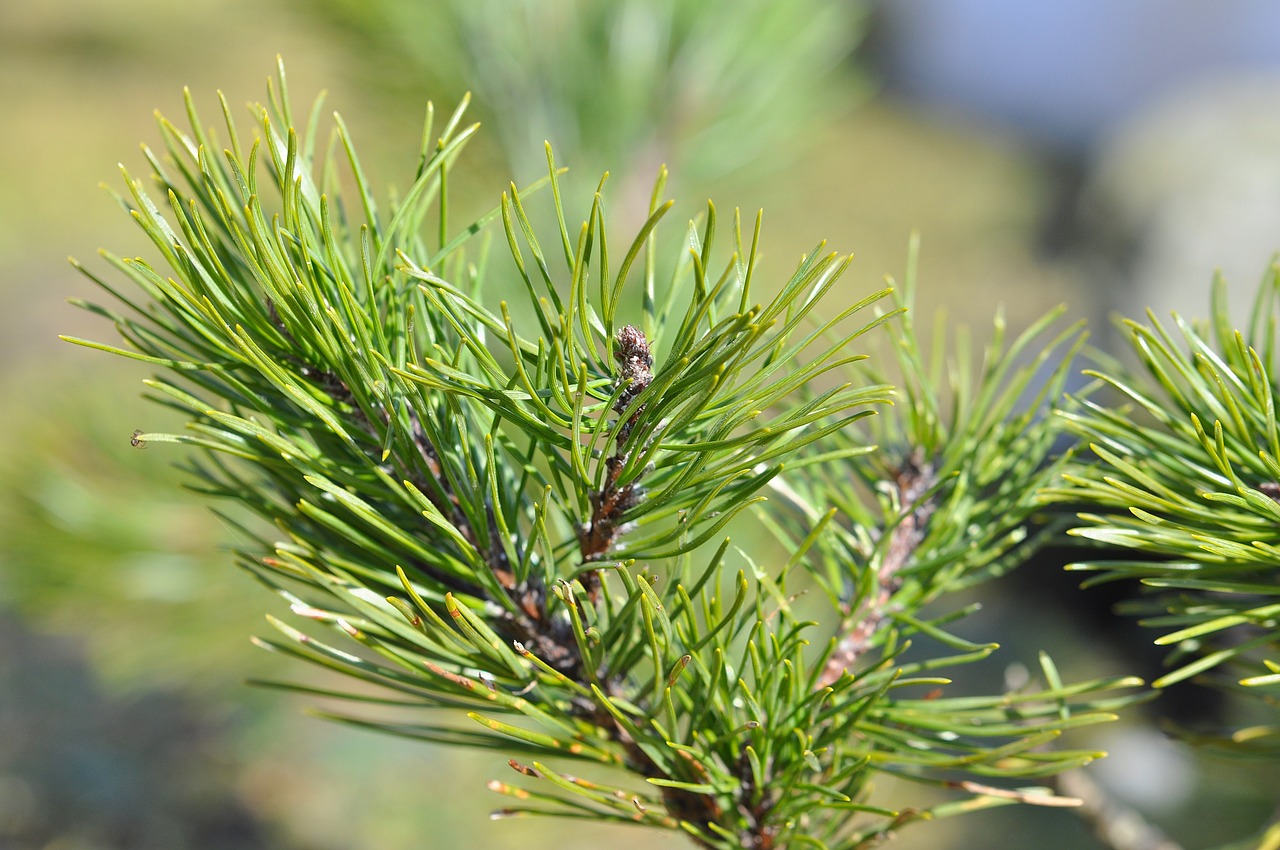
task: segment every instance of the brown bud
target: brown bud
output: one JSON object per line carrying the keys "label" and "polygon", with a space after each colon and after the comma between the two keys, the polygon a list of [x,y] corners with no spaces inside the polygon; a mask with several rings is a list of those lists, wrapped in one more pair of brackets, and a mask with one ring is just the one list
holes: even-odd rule
{"label": "brown bud", "polygon": [[643,391],[652,381],[653,357],[648,343],[642,331],[634,326],[626,325],[617,332],[617,346],[614,356],[619,365],[619,377],[621,381],[629,381],[629,385],[620,396],[614,407],[615,411],[621,413],[639,393]]}

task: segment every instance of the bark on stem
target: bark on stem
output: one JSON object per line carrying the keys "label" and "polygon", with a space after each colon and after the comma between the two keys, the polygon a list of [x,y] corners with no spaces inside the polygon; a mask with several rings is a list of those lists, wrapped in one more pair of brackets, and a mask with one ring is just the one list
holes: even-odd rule
{"label": "bark on stem", "polygon": [[841,628],[843,636],[830,656],[818,681],[818,687],[828,687],[856,664],[888,617],[890,601],[899,584],[898,572],[908,564],[924,537],[928,521],[936,506],[932,501],[920,501],[922,497],[937,481],[933,464],[924,460],[922,451],[915,449],[903,462],[894,478],[898,501],[903,511],[900,521],[889,530],[887,545],[877,573],[877,582],[875,592],[843,620]]}

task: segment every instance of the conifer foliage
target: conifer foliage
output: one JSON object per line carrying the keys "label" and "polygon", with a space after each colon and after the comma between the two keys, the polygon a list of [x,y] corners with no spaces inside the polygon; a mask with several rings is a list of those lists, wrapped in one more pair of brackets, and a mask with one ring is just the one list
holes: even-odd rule
{"label": "conifer foliage", "polygon": [[[761,221],[723,223],[713,205],[673,243],[662,236],[671,208],[659,174],[644,225],[621,241],[608,234],[604,180],[579,225],[568,220],[554,157],[539,184],[509,187],[492,213],[460,227],[449,217],[451,172],[475,130],[457,109],[437,130],[430,109],[411,186],[385,202],[374,195],[341,118],[327,131],[319,108],[295,121],[282,71],[245,135],[223,99],[219,139],[188,101],[188,131],[161,119],[162,151],[147,153],[156,189],[127,174],[122,204],[150,239],[157,262],[104,255],[114,274],[96,278],[114,305],[82,305],[115,323],[124,347],[72,339],[152,365],[150,395],[188,419],[182,432],[134,434],[147,444],[185,443],[195,486],[266,521],[246,524],[238,562],[292,605],[259,645],[356,679],[338,694],[303,684],[286,686],[353,704],[337,719],[409,738],[501,752],[514,772],[489,786],[509,799],[498,815],[552,814],[681,830],[701,848],[870,847],[910,821],[1011,803],[1071,804],[1033,782],[1101,755],[1054,744],[1063,730],[1106,720],[1133,696],[1131,678],[1064,683],[1046,655],[1039,684],[986,697],[959,690],[943,674],[995,652],[952,631],[971,608],[946,605],[946,596],[1013,567],[1034,543],[1034,494],[1057,474],[1055,401],[1081,333],[1051,317],[1006,345],[1002,326],[979,358],[937,336],[927,360],[910,318],[910,284],[849,299],[837,283],[850,260],[815,247],[784,282],[756,280]],[[949,789],[947,802],[869,801],[870,781],[883,773]],[[745,516],[765,535],[738,549],[725,535]]]}
{"label": "conifer foliage", "polygon": [[[1162,633],[1154,642],[1170,647],[1169,671],[1152,683],[1159,688],[1198,676],[1225,690],[1255,698],[1274,709],[1280,696],[1280,545],[1280,429],[1277,425],[1277,310],[1280,306],[1280,277],[1274,265],[1258,290],[1247,331],[1235,329],[1228,314],[1225,282],[1215,281],[1209,322],[1193,323],[1175,314],[1171,329],[1149,314],[1147,324],[1127,320],[1123,326],[1138,365],[1132,370],[1111,363],[1090,373],[1122,403],[1106,407],[1098,393],[1081,397],[1062,415],[1070,430],[1088,442],[1092,452],[1067,470],[1061,486],[1044,491],[1045,500],[1091,507],[1079,516],[1086,524],[1071,532],[1105,547],[1096,558],[1072,567],[1097,573],[1090,581],[1138,580],[1150,594],[1129,608]],[[1280,723],[1267,722],[1240,729],[1212,743],[1245,754],[1280,755]]]}

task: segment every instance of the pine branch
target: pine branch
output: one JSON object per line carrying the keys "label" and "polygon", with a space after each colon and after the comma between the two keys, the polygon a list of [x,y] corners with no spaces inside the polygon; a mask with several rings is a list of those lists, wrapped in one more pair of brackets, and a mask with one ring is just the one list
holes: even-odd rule
{"label": "pine branch", "polygon": [[[825,466],[805,471],[808,480],[788,480],[797,526],[783,533],[793,535],[816,515],[813,505],[832,504],[848,516],[852,524],[832,537],[832,547],[818,572],[844,617],[820,681],[829,685],[845,671],[853,671],[872,646],[891,648],[899,635],[915,630],[909,614],[939,596],[998,576],[1027,558],[1048,529],[1033,521],[1036,491],[1050,483],[1066,458],[1053,456],[1060,431],[1054,412],[1074,354],[1084,342],[1079,325],[1068,327],[1046,341],[1042,339],[1062,311],[1051,313],[1006,347],[1001,319],[979,365],[970,361],[968,337],[961,330],[954,359],[945,358],[946,344],[941,316],[933,341],[933,361],[926,365],[910,309],[913,298],[917,242],[912,245],[905,288],[897,301],[906,310],[891,329],[890,340],[902,384],[897,393],[904,403],[874,418],[865,431],[850,429],[832,438],[856,477],[829,474]],[[1030,362],[1019,362],[1037,344],[1042,346]],[[859,448],[873,443],[887,449],[870,453]],[[887,378],[859,364],[878,381]]]}
{"label": "pine branch", "polygon": [[[309,631],[275,618],[259,646],[388,689],[404,721],[361,717],[360,703],[388,704],[361,687],[346,695],[358,708],[333,719],[410,738],[505,752],[522,781],[489,786],[514,800],[501,816],[552,814],[680,829],[702,848],[860,847],[913,820],[1046,797],[1042,792],[993,786],[1072,769],[1101,753],[1047,748],[1066,729],[1113,719],[1137,681],[1121,677],[1064,685],[1046,655],[1043,687],[985,697],[947,697],[939,670],[983,659],[996,650],[947,631],[968,609],[923,619],[924,604],[1008,570],[1033,543],[1031,495],[1057,468],[1049,456],[1057,421],[1041,415],[1042,401],[1059,395],[1066,368],[1058,365],[1028,406],[1021,402],[1051,359],[1080,345],[1076,329],[1061,330],[1029,364],[1018,360],[1055,320],[1050,316],[1005,347],[1001,325],[980,366],[924,369],[906,305],[877,310],[889,289],[831,308],[849,259],[815,248],[770,298],[753,293],[761,222],[746,240],[736,214],[725,239],[713,205],[684,231],[676,257],[659,260],[665,174],[659,174],[646,221],[621,252],[606,232],[602,181],[574,240],[549,148],[546,179],[523,190],[511,184],[492,213],[459,229],[448,219],[450,172],[472,132],[458,109],[436,135],[429,117],[411,187],[381,211],[340,118],[328,146],[318,143],[319,111],[299,133],[281,75],[266,104],[254,108],[255,140],[241,140],[223,102],[229,149],[220,150],[189,99],[190,135],[161,119],[166,155],[148,154],[167,212],[126,174],[129,208],[164,264],[106,257],[142,296],[99,281],[125,311],[85,305],[116,323],[127,347],[71,340],[139,359],[163,371],[147,383],[157,400],[189,417],[183,434],[136,433],[131,440],[183,444],[201,452],[190,468],[201,491],[241,503],[274,530],[252,533],[236,560],[288,603]],[[967,795],[926,812],[869,805],[870,783],[887,773]],[[722,537],[726,524],[749,511],[786,545],[785,564],[759,564]],[[868,416],[891,399],[889,386],[850,349],[887,332],[904,381],[893,415]],[[800,615],[794,589],[818,581],[830,606],[824,623]],[[511,262],[489,260],[481,234],[500,225]],[[911,634],[929,635],[944,648],[931,656],[903,656]],[[531,204],[542,187],[552,234],[545,242]],[[489,304],[492,290],[526,292],[524,305]],[[467,729],[428,719],[441,710],[470,719]],[[644,285],[638,312],[623,294],[636,277]],[[760,511],[764,491],[784,496],[782,510]],[[551,758],[581,764],[587,776],[547,766]],[[825,652],[812,653],[809,641],[836,630]]]}
{"label": "pine branch", "polygon": [[[1172,647],[1169,672],[1153,683],[1159,688],[1219,669],[1233,669],[1240,684],[1264,700],[1280,681],[1280,667],[1273,656],[1280,652],[1280,584],[1275,566],[1280,549],[1280,504],[1274,499],[1280,474],[1280,429],[1276,424],[1277,373],[1274,320],[1280,289],[1275,268],[1259,289],[1248,334],[1234,329],[1227,314],[1224,284],[1215,283],[1211,320],[1202,327],[1173,316],[1176,334],[1149,315],[1150,324],[1124,323],[1142,370],[1134,375],[1111,363],[1091,372],[1103,387],[1119,393],[1129,407],[1109,408],[1084,395],[1062,416],[1066,426],[1090,442],[1094,459],[1073,464],[1063,475],[1061,485],[1045,490],[1044,499],[1083,507],[1082,526],[1070,532],[1110,549],[1095,560],[1071,568],[1100,572],[1091,582],[1137,579],[1156,596],[1129,609],[1146,616],[1145,624],[1165,630],[1155,643]],[[1244,736],[1263,749],[1280,734],[1273,725]],[[1143,560],[1124,560],[1121,549],[1146,553]]]}

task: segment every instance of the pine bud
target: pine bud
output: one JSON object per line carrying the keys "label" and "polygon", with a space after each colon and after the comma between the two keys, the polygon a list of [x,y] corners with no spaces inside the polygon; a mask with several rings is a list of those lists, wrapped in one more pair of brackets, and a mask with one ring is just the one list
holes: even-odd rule
{"label": "pine bud", "polygon": [[634,398],[652,382],[653,357],[648,343],[642,331],[634,326],[626,325],[617,332],[618,347],[613,354],[619,365],[619,377],[621,381],[629,381],[629,384],[619,397],[614,406],[615,412],[622,413]]}

